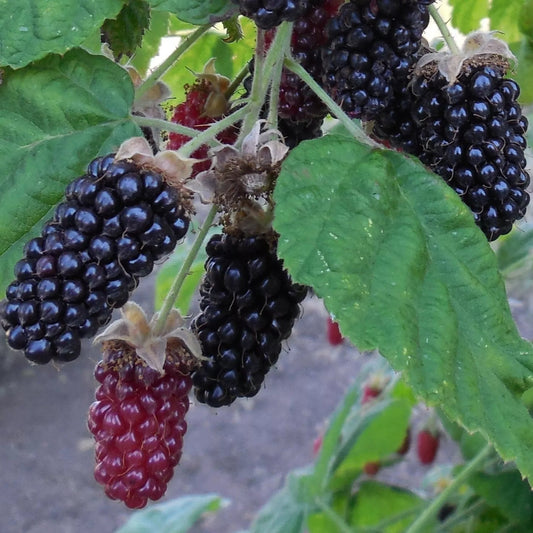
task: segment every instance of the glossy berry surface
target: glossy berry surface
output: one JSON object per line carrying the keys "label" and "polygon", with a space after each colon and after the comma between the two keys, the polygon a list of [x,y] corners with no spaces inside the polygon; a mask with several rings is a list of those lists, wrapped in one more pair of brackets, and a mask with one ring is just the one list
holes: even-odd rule
{"label": "glossy berry surface", "polygon": [[432,0],[399,0],[394,2],[387,0],[350,1],[341,7],[337,16],[332,19],[328,26],[328,43],[323,52],[325,86],[333,97],[349,115],[366,120],[373,120],[394,103],[395,87],[403,85],[415,60],[416,54],[420,47],[422,34],[429,21],[428,6]]}
{"label": "glossy berry surface", "polygon": [[304,287],[292,283],[281,262],[271,250],[268,241],[260,237],[242,237],[219,234],[213,236],[207,244],[206,274],[200,288],[201,299],[200,304],[201,313],[193,320],[191,327],[197,335],[206,359],[193,374],[194,389],[197,400],[214,407],[231,404],[237,397],[251,397],[258,393],[268,370],[276,363],[282,348],[282,341],[289,337],[295,320],[299,314],[299,304],[307,293]]}
{"label": "glossy berry surface", "polygon": [[[291,54],[313,77],[317,82],[321,83],[323,75],[322,48],[327,42],[327,34],[326,29],[329,20],[337,13],[341,0],[311,0],[308,11],[294,23],[291,41]],[[295,74],[284,68],[280,80],[278,112],[279,118],[297,123],[305,124],[311,121],[323,119],[327,113],[327,108],[307,85]],[[270,31],[265,34],[265,42],[267,50],[275,35],[275,31]]]}
{"label": "glossy berry surface", "polygon": [[[223,115],[225,109],[217,117],[209,116],[206,112],[206,104],[211,93],[210,84],[206,81],[198,80],[191,86],[186,86],[186,100],[177,106],[174,110],[171,121],[177,124],[198,130],[204,130],[212,124]],[[167,148],[171,150],[177,150],[189,141],[191,137],[170,131]],[[217,139],[224,144],[233,144],[237,137],[237,129],[230,127],[217,135]],[[210,166],[210,161],[206,160],[194,164],[191,176],[193,177],[200,172],[207,170]],[[208,154],[208,145],[203,145],[191,154],[191,158],[202,159],[206,159]]]}
{"label": "glossy berry surface", "polygon": [[144,507],[149,500],[157,500],[162,497],[181,457],[183,440],[187,427],[185,416],[189,407],[188,393],[191,387],[191,380],[178,364],[167,361],[162,376],[144,365],[136,355],[134,349],[124,342],[108,342],[104,351],[105,361],[100,361],[95,370],[95,377],[99,383],[96,393],[96,400],[89,409],[88,426],[96,441],[96,457],[95,480],[103,486],[109,498],[123,501],[127,507],[135,509]]}
{"label": "glossy berry surface", "polygon": [[525,135],[528,124],[516,100],[519,94],[519,86],[512,80],[504,78],[506,65],[483,62],[464,63],[463,69],[454,83],[449,84],[441,74],[428,78],[421,76],[413,80],[412,89],[414,99],[412,114],[418,133],[419,143],[423,150],[419,156],[422,161],[445,180],[460,196],[464,203],[472,210],[476,222],[490,241],[510,231],[514,222],[524,216],[529,200],[529,195],[526,190],[530,181],[525,165],[524,149],[526,145]]}
{"label": "glossy berry surface", "polygon": [[254,20],[254,21],[259,28],[266,30],[274,28],[284,21],[294,21],[302,17],[308,10],[312,0],[232,0],[233,3],[238,5],[241,14]]}
{"label": "glossy berry surface", "polygon": [[44,364],[53,359],[59,361],[71,361],[79,356],[82,338],[94,336],[97,330],[108,322],[114,309],[123,306],[140,279],[151,272],[156,261],[169,254],[188,229],[189,219],[178,193],[165,183],[162,176],[154,172],[141,169],[129,161],[114,161],[114,154],[96,159],[89,164],[86,174],[72,181],[66,188],[64,201],[56,207],[53,218],[44,225],[40,236],[30,240],[24,247],[24,256],[15,266],[16,281],[6,291],[6,301],[0,311],[1,324],[6,331],[9,345],[15,349],[24,350],[26,357],[34,363]]}

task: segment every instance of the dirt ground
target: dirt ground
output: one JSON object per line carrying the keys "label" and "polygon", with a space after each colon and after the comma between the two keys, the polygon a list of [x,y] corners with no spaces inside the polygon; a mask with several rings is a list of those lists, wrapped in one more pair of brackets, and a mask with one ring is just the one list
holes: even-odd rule
{"label": "dirt ground", "polygon": [[[361,355],[348,344],[337,347],[328,346],[325,337],[326,312],[318,298],[308,298],[304,305],[304,316],[297,324],[288,345],[289,349],[267,377],[265,389],[253,399],[237,401],[232,407],[214,410],[194,402],[190,409],[183,457],[163,501],[189,494],[214,492],[232,501],[228,507],[206,518],[194,529],[194,533],[231,533],[247,528],[255,513],[281,485],[288,470],[308,464],[312,459],[312,443],[368,355]],[[121,503],[109,501],[93,478],[93,444],[86,426],[86,414],[96,386],[91,372],[98,358],[98,351],[88,343],[81,358],[58,369],[51,366],[31,367],[20,354],[8,350],[0,339],[0,462],[1,466],[0,515],[0,531],[4,533],[110,533],[125,522],[130,513]],[[384,474],[403,484],[418,487],[428,468],[419,466],[412,449],[404,462],[395,471]],[[459,458],[453,443],[444,442],[437,459],[440,463]],[[521,300],[514,303],[521,315],[530,316],[530,304]],[[149,283],[135,295],[141,303],[153,293]],[[531,321],[522,320],[523,326]]]}

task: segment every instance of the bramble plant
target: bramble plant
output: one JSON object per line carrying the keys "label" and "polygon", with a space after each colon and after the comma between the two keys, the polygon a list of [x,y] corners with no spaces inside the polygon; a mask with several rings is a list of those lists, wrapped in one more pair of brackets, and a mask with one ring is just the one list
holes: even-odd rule
{"label": "bramble plant", "polygon": [[[524,219],[529,201],[527,106],[533,102],[533,2],[529,0],[486,1],[450,0],[451,21],[442,20],[439,0],[323,0],[287,1],[211,0],[57,0],[44,8],[35,0],[6,4],[0,23],[0,289],[6,293],[0,313],[8,344],[33,363],[68,362],[80,356],[83,337],[102,343],[103,356],[94,373],[99,383],[88,424],[96,442],[96,478],[109,496],[137,509],[161,498],[181,456],[191,389],[197,401],[218,409],[259,393],[293,328],[309,288],[326,303],[332,343],[348,339],[361,351],[379,351],[385,359],[371,362],[354,380],[317,444],[314,464],[289,474],[283,488],[263,507],[250,527],[251,532],[444,531],[532,531],[533,516],[530,486],[533,475],[533,348],[519,333],[510,312],[502,274],[527,263],[532,236]],[[422,464],[432,463],[444,434],[458,442],[465,459],[423,495],[379,480],[381,471],[402,461],[414,437]],[[175,522],[183,532],[206,510],[216,510],[223,500],[208,494],[156,505],[135,513],[121,531],[152,531]],[[128,301],[141,280],[169,255],[173,257],[158,270],[155,299],[158,312],[149,320],[142,309]],[[428,428],[411,431],[410,414],[419,401],[437,409]],[[178,47],[153,67],[163,39],[180,35]],[[198,287],[200,313],[189,322],[183,318]],[[425,40],[431,17],[445,42]],[[110,324],[112,311],[121,308],[123,318]],[[450,30],[466,34],[458,46]],[[479,31],[486,18],[490,31]]]}

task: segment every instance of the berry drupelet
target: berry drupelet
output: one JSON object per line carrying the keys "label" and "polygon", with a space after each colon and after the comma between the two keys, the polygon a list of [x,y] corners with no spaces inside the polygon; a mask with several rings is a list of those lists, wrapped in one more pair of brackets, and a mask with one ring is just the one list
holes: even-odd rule
{"label": "berry drupelet", "polygon": [[323,57],[325,74],[324,81],[325,85],[332,96],[350,116],[367,120],[373,120],[393,103],[395,88],[404,84],[421,45],[422,34],[429,21],[428,6],[433,0],[370,0],[366,1],[352,1],[341,6],[338,15],[328,23],[328,44],[324,49]]}
{"label": "berry drupelet", "polygon": [[473,212],[476,222],[490,241],[510,231],[514,222],[524,216],[530,195],[525,191],[531,179],[525,169],[524,150],[526,146],[525,134],[529,123],[522,113],[518,103],[519,87],[515,81],[504,78],[508,64],[498,56],[482,55],[464,61],[462,69],[451,83],[430,64],[413,82],[414,105],[412,115],[417,127],[420,145],[423,150],[419,158],[447,182],[460,196]]}
{"label": "berry drupelet", "polygon": [[232,0],[233,3],[238,5],[241,14],[254,20],[254,21],[259,28],[266,30],[279,26],[284,21],[294,21],[300,18],[309,10],[310,0]]}
{"label": "berry drupelet", "polygon": [[158,500],[164,495],[167,486],[181,457],[183,438],[187,429],[185,417],[189,407],[188,393],[192,384],[188,369],[176,358],[172,357],[172,349],[167,349],[167,357],[162,374],[148,367],[136,353],[135,348],[123,341],[109,341],[104,343],[104,360],[99,362],[95,370],[95,377],[99,384],[96,393],[96,399],[89,409],[88,426],[96,441],[96,455],[95,480],[104,486],[108,498],[122,501],[130,508],[142,508],[151,500]]}
{"label": "berry drupelet", "polygon": [[201,402],[216,407],[230,404],[238,397],[250,397],[257,394],[266,374],[279,357],[283,340],[289,337],[295,320],[299,314],[299,304],[306,295],[306,288],[292,282],[282,263],[271,249],[267,239],[259,236],[233,236],[225,234],[217,234],[212,237],[207,245],[206,274],[200,289],[201,298],[200,305],[201,312],[192,322],[192,328],[199,338],[205,360],[193,374],[193,381],[196,398]]}
{"label": "berry drupelet", "polygon": [[13,349],[24,350],[25,356],[34,363],[44,364],[53,359],[57,361],[72,361],[80,355],[80,338],[93,336],[99,328],[109,322],[113,309],[123,306],[141,277],[147,276],[152,271],[155,261],[169,254],[188,230],[189,219],[179,192],[168,185],[158,172],[142,169],[129,160],[114,161],[114,153],[96,159],[89,164],[86,174],[67,185],[64,201],[56,207],[53,218],[44,224],[41,235],[28,241],[24,248],[23,258],[17,262],[14,269],[15,279],[8,287],[0,311],[1,324],[7,332],[8,343]]}

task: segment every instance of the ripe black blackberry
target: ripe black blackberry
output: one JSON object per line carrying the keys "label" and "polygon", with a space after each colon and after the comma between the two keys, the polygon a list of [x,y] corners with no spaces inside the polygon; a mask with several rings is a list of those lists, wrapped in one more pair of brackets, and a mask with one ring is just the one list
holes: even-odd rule
{"label": "ripe black blackberry", "polygon": [[338,15],[328,23],[328,43],[324,50],[323,56],[325,76],[324,83],[332,96],[350,116],[371,121],[392,104],[395,87],[404,83],[415,60],[416,54],[420,47],[422,34],[429,21],[428,6],[433,0],[362,0],[346,3],[340,9]]}
{"label": "ripe black blackberry", "polygon": [[155,261],[170,253],[188,229],[189,219],[179,193],[168,185],[158,172],[141,169],[128,160],[114,161],[114,153],[94,160],[88,166],[87,173],[70,183],[66,188],[64,201],[56,207],[53,218],[44,225],[40,236],[26,242],[22,259],[16,263],[14,270],[16,279],[8,287],[0,311],[1,324],[7,332],[8,343],[13,349],[24,350],[25,356],[32,362],[44,364],[51,360],[68,361],[77,358],[80,352],[80,338],[94,336],[98,329],[110,320],[113,309],[120,307],[126,302],[140,279],[151,272]]}
{"label": "ripe black blackberry", "polygon": [[[334,17],[337,12],[342,0],[310,0],[310,9],[304,16],[295,21],[291,38],[291,54],[312,76],[317,82],[321,83],[323,77],[322,48],[327,42],[326,26],[329,20]],[[315,119],[323,119],[327,113],[327,108],[316,95],[298,76],[287,69],[283,69],[280,82],[278,112],[280,118],[290,120],[294,122],[305,123]],[[265,42],[268,49],[275,34],[275,31],[268,31],[265,36]]]}
{"label": "ripe black blackberry", "polygon": [[528,124],[517,101],[519,86],[514,80],[504,78],[509,64],[501,56],[482,54],[465,60],[460,72],[451,84],[438,70],[435,62],[427,64],[413,83],[414,104],[412,115],[419,133],[419,141],[423,151],[419,158],[449,184],[472,210],[476,221],[489,240],[494,240],[510,231],[514,222],[524,216],[530,198],[526,190],[531,179],[525,169],[524,149],[526,145],[525,135]]}
{"label": "ripe black blackberry", "polygon": [[295,320],[299,313],[299,304],[307,293],[303,286],[293,284],[282,263],[271,249],[267,239],[259,236],[231,236],[224,233],[212,236],[206,247],[208,258],[206,262],[206,273],[200,289],[201,299],[200,303],[201,313],[193,320],[192,327],[199,339],[203,354],[207,358],[193,374],[193,382],[196,398],[201,402],[214,407],[231,404],[237,397],[252,397],[258,392],[266,374],[278,358],[283,340],[289,337]]}
{"label": "ripe black blackberry", "polygon": [[254,20],[254,21],[259,28],[266,30],[279,26],[284,21],[294,21],[300,18],[309,10],[310,0],[232,0],[233,3],[238,5],[241,14]]}

